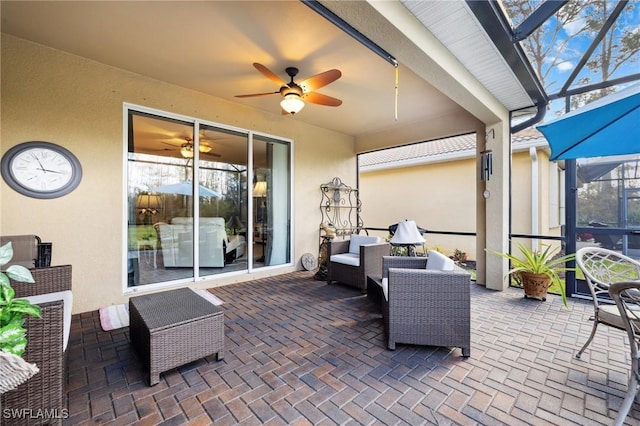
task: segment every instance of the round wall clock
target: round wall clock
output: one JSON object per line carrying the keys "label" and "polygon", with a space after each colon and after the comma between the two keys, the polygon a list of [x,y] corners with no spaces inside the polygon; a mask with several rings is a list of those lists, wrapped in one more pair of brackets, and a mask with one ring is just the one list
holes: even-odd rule
{"label": "round wall clock", "polygon": [[32,141],[19,144],[9,149],[2,158],[0,166],[2,176],[8,185],[19,193],[33,198],[48,199],[64,196],[74,190],[80,183],[82,176],[82,167],[75,155],[65,148],[49,142],[37,141]]}

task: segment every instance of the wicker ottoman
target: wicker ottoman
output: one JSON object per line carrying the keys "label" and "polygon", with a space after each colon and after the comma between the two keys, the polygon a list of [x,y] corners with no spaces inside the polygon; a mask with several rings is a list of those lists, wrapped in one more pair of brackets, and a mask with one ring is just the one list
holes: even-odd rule
{"label": "wicker ottoman", "polygon": [[131,342],[138,352],[144,364],[148,367],[151,385],[157,384],[161,373],[213,354],[217,354],[217,360],[223,359],[224,343],[224,316],[221,308],[212,304],[188,288],[183,288],[154,294],[132,297],[129,302],[130,318],[130,334]]}

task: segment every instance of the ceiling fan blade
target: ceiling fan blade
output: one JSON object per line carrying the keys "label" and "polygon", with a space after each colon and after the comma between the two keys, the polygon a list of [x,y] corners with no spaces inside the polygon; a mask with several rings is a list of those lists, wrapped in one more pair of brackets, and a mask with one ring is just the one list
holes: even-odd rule
{"label": "ceiling fan blade", "polygon": [[329,96],[313,92],[309,93],[305,93],[302,98],[304,100],[308,102],[320,105],[336,107],[342,105],[342,100]]}
{"label": "ceiling fan blade", "polygon": [[341,77],[341,72],[336,69],[332,69],[308,78],[297,84],[302,88],[304,93],[312,92],[333,82]]}
{"label": "ceiling fan blade", "polygon": [[259,63],[253,63],[253,66],[260,72],[269,79],[281,86],[286,85],[287,83],[266,67],[263,65]]}
{"label": "ceiling fan blade", "polygon": [[171,147],[176,148],[180,148],[181,144],[185,142],[178,142],[178,144],[169,143],[169,142],[160,141],[160,143],[171,146]]}
{"label": "ceiling fan blade", "polygon": [[235,97],[239,98],[243,98],[254,97],[270,95],[275,94],[279,94],[280,92],[281,91],[278,91],[274,92],[270,92],[253,94],[239,95],[235,95]]}

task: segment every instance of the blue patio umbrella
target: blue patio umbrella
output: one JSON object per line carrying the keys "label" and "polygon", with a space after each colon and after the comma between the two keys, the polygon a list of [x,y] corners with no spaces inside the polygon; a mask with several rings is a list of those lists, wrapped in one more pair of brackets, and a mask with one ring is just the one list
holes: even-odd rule
{"label": "blue patio umbrella", "polygon": [[[192,196],[194,190],[192,181],[184,181],[182,182],[165,185],[150,189],[151,191],[160,193]],[[221,194],[201,185],[199,187],[199,196],[213,197],[220,198]]]}
{"label": "blue patio umbrella", "polygon": [[544,134],[551,148],[551,160],[559,160],[633,154],[640,153],[640,84],[636,84],[619,92],[613,93],[566,114],[545,124],[540,125],[536,128]]}

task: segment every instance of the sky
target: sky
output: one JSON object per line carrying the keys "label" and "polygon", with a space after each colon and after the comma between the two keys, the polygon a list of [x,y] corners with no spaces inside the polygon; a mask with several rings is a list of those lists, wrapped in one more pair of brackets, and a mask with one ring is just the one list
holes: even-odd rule
{"label": "sky", "polygon": [[[582,57],[595,38],[597,31],[581,32],[585,27],[587,19],[597,15],[593,9],[588,7],[583,9],[581,15],[572,21],[565,24],[554,39],[554,26],[558,23],[554,16],[543,25],[545,47],[550,47],[542,67],[544,73],[548,73],[544,78],[544,83],[548,94],[554,94],[558,92],[574,71]],[[640,36],[640,0],[631,0],[618,19],[614,34],[618,36],[627,30],[633,31]],[[608,77],[609,80],[623,76],[640,73],[640,51],[636,53]],[[588,78],[590,83],[602,82],[602,76],[600,72],[584,67],[573,82],[570,89],[584,85],[579,81],[583,78]],[[552,102],[551,109],[546,118],[547,120],[564,111],[564,101]],[[608,0],[607,8],[612,11],[619,2],[616,1]],[[589,58],[593,58],[602,50],[598,46]],[[537,0],[530,0],[537,7],[541,2]],[[579,0],[586,4],[587,0]],[[514,22],[516,26],[520,22]]]}

